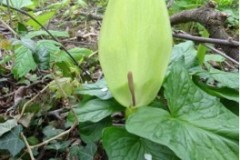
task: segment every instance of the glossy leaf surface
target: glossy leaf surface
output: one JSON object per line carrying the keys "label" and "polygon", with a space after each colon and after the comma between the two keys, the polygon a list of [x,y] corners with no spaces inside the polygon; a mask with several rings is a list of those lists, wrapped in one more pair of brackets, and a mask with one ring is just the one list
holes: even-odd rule
{"label": "glossy leaf surface", "polygon": [[156,160],[176,160],[178,159],[171,150],[166,147],[152,142],[143,138],[134,135],[127,132],[124,128],[110,127],[106,129],[105,129],[103,133],[103,145],[108,155],[109,160],[145,160],[149,159]]}
{"label": "glossy leaf surface", "polygon": [[148,107],[140,108],[137,112],[130,116],[126,124],[127,131],[160,144],[166,145],[176,153],[176,155],[185,160],[201,160],[205,159],[210,160],[224,160],[229,159],[234,160],[238,160],[238,117],[232,113],[221,104],[218,99],[207,94],[194,85],[186,70],[180,62],[172,67],[172,69],[164,85],[165,89],[165,95],[168,101],[169,108],[170,112],[161,109]]}

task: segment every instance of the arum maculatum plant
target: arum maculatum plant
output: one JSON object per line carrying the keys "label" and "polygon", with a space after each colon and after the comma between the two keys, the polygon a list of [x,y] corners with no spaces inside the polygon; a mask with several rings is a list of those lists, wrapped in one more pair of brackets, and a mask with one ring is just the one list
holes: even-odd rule
{"label": "arum maculatum plant", "polygon": [[171,30],[167,8],[164,0],[115,0],[110,0],[104,17],[100,34],[99,49],[99,59],[109,88],[114,98],[121,104],[126,107],[139,107],[148,105],[156,96],[162,84],[169,60],[172,44]]}

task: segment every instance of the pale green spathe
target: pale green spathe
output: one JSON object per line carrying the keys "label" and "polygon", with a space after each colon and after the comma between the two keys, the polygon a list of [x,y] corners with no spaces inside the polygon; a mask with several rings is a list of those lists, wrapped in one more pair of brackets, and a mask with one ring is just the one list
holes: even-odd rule
{"label": "pale green spathe", "polygon": [[161,86],[169,60],[172,46],[172,40],[170,23],[168,14],[164,0],[109,0],[106,12],[104,18],[100,34],[99,49],[99,58],[105,77],[107,84],[115,99],[124,106],[128,107],[132,105],[132,100],[128,85],[128,81],[127,76],[128,72],[132,72],[134,81],[135,94],[137,107],[149,104],[155,97]]}

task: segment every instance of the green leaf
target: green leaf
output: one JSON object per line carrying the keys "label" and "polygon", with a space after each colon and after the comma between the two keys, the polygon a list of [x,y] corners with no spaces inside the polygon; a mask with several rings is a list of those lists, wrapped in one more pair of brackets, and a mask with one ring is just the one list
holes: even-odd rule
{"label": "green leaf", "polygon": [[84,0],[77,0],[77,4],[84,7],[88,5],[87,4]]}
{"label": "green leaf", "polygon": [[71,1],[69,0],[63,0],[61,1],[57,1],[56,3],[52,3],[47,6],[48,9],[59,10],[62,8],[67,6]]}
{"label": "green leaf", "polygon": [[226,99],[221,99],[221,103],[232,112],[236,115],[239,116],[239,103],[237,102]]}
{"label": "green leaf", "polygon": [[1,72],[5,72],[8,70],[6,69],[2,66],[1,65],[7,64],[6,63],[11,61],[12,60],[12,56],[8,55],[4,55],[6,56],[2,57],[1,61],[0,59],[0,68]]}
{"label": "green leaf", "polygon": [[210,54],[206,55],[204,60],[205,62],[212,61],[220,63],[224,62],[226,58],[220,55],[216,54]]}
{"label": "green leaf", "polygon": [[68,148],[71,143],[71,141],[64,141],[62,142],[53,142],[50,144],[46,146],[45,145],[45,149],[50,150],[63,151]]}
{"label": "green leaf", "polygon": [[[80,73],[79,67],[78,67],[74,64],[72,60],[65,52],[61,51],[51,55],[51,61],[56,62],[56,64],[60,69],[62,72],[65,77],[71,76],[71,74],[79,75]],[[75,60],[77,60],[79,65],[81,63],[85,55],[86,56],[93,52],[92,51],[84,48],[74,48],[69,50],[68,50]]]}
{"label": "green leaf", "polygon": [[216,87],[210,86],[206,84],[201,82],[201,81],[197,79],[198,80],[194,80],[197,78],[193,78],[194,81],[197,86],[209,94],[215,96],[222,98],[224,98],[235,101],[235,102],[239,102],[239,92],[236,90],[231,88],[225,87]]}
{"label": "green leaf", "polygon": [[43,47],[46,48],[50,55],[50,62],[56,62],[56,58],[57,59],[59,55],[57,55],[61,52],[60,48],[61,44],[55,41],[51,40],[39,40],[37,43],[37,45],[41,46],[45,46]]}
{"label": "green leaf", "polygon": [[19,22],[18,21],[17,28],[18,33],[23,34],[27,33],[28,31],[27,27],[23,24]]}
{"label": "green leaf", "polygon": [[0,137],[0,149],[4,149],[8,150],[11,154],[12,156],[16,156],[25,146],[25,145],[21,139],[19,137],[20,132],[22,131],[22,127],[19,125],[15,127],[9,132]]}
{"label": "green leaf", "polygon": [[36,52],[33,54],[35,62],[37,62],[39,69],[44,70],[49,69],[50,65],[50,53],[48,49],[43,45],[41,43],[39,44],[38,42]]}
{"label": "green leaf", "polygon": [[7,122],[1,123],[0,124],[0,136],[1,136],[5,133],[9,131],[16,126],[17,126],[17,123],[15,119],[11,119],[9,120],[5,121]]}
{"label": "green leaf", "polygon": [[37,47],[37,43],[36,45],[35,41],[32,40],[27,38],[21,38],[21,40],[19,40],[15,41],[16,44],[20,44],[29,49],[33,52],[35,52]]}
{"label": "green leaf", "polygon": [[[80,84],[78,83],[80,82],[75,79],[73,79],[68,77],[65,77],[61,78],[56,79],[58,80],[53,80],[49,85],[49,89],[54,92],[55,92],[56,99],[57,98],[65,97],[66,99],[66,96],[71,96],[73,93],[75,88],[79,86]],[[62,88],[59,88],[60,87]]]}
{"label": "green leaf", "polygon": [[96,142],[101,138],[103,129],[107,127],[111,126],[112,122],[111,123],[111,119],[107,118],[105,119],[104,119],[96,123],[89,122],[79,123],[79,131],[81,134],[80,133],[81,138],[83,141],[88,143],[89,142]]}
{"label": "green leaf", "polygon": [[185,41],[187,42],[180,43],[176,45],[174,45],[171,56],[170,63],[170,64],[174,64],[174,62],[176,62],[182,59],[184,59],[184,64],[187,68],[191,68],[191,67],[196,65],[197,63],[197,52],[194,47],[194,43],[191,41]]}
{"label": "green leaf", "polygon": [[88,56],[93,53],[92,52],[90,49],[82,48],[81,48],[76,47],[71,49],[69,50],[68,50],[71,55],[77,60],[82,60],[80,59],[86,56]]}
{"label": "green leaf", "polygon": [[112,98],[112,96],[110,92],[107,87],[106,81],[103,79],[102,79],[92,84],[83,84],[78,88],[76,90],[76,94],[86,95],[95,96],[99,98],[99,99],[106,100]]}
{"label": "green leaf", "polygon": [[70,148],[70,159],[83,160],[94,160],[94,157],[97,150],[97,148],[96,144],[92,143],[88,143],[86,147],[80,146],[74,146]]}
{"label": "green leaf", "polygon": [[[45,25],[49,22],[47,21],[50,21],[55,14],[55,11],[49,11],[51,12],[46,12],[40,15],[34,17],[38,20],[39,24],[40,22],[43,26]],[[35,30],[38,30],[42,27],[33,20],[31,19],[25,24],[32,26]]]}
{"label": "green leaf", "polygon": [[[76,59],[74,60],[81,61],[83,57],[90,55],[92,52],[91,50],[85,48],[81,48],[75,47],[77,48],[73,48],[67,51],[74,57],[72,58]],[[65,52],[64,55],[62,57],[62,61],[69,63],[67,64],[72,64],[72,60]]]}
{"label": "green leaf", "polygon": [[[226,72],[212,68],[211,68],[207,71],[202,69],[200,70],[196,73],[195,74],[203,79],[207,80],[207,84],[213,86],[222,87],[226,87],[234,89],[238,89],[239,87],[239,73],[235,72]],[[216,82],[214,81],[216,81],[219,83],[215,84]]]}
{"label": "green leaf", "polygon": [[[9,3],[10,1],[9,5],[15,8],[20,9],[24,7],[26,7],[32,5],[32,1],[30,0],[10,0]],[[7,1],[6,3],[7,0],[2,0],[4,1],[0,2],[7,5]]]}
{"label": "green leaf", "polygon": [[65,130],[60,129],[56,129],[55,127],[49,125],[49,126],[44,127],[43,129],[43,133],[46,137],[45,138],[47,139],[55,136],[63,132]]}
{"label": "green leaf", "polygon": [[[29,33],[24,36],[26,38],[32,38],[40,36],[49,36],[49,35],[46,31],[42,30],[37,31],[27,32]],[[60,31],[48,30],[52,35],[56,37],[65,38],[69,37],[69,35],[67,31]]]}
{"label": "green leaf", "polygon": [[152,142],[143,138],[133,135],[127,132],[125,129],[121,128],[113,127],[109,127],[104,130],[103,135],[103,145],[107,153],[109,160],[146,160],[148,156],[149,157],[153,157],[149,159],[156,160],[173,160],[178,159],[171,150],[166,147],[163,146]]}
{"label": "green leaf", "polygon": [[27,48],[23,46],[21,46],[15,50],[15,57],[16,57],[14,66],[13,67],[12,71],[15,77],[21,78],[21,77],[25,76],[28,72],[32,70],[32,71],[36,69],[37,66],[33,58],[32,51]]}
{"label": "green leaf", "polygon": [[39,143],[40,143],[37,137],[33,136],[29,137],[28,136],[27,140],[30,145],[35,145]]}
{"label": "green leaf", "polygon": [[54,56],[55,59],[52,60],[55,62],[63,62],[67,64],[65,65],[69,67],[70,66],[71,66],[72,61],[71,60],[67,54],[66,56],[66,53],[62,51],[60,52],[59,52],[56,54]]}
{"label": "green leaf", "polygon": [[119,107],[119,104],[110,100],[106,101],[104,101],[99,99],[95,99],[87,102],[82,106],[79,105],[78,107],[74,109],[78,117],[78,121],[81,122],[88,122],[86,121],[93,122],[97,122],[107,117],[113,113],[118,111],[122,111],[124,109]]}
{"label": "green leaf", "polygon": [[172,150],[182,159],[187,160],[201,160],[205,159],[210,160],[224,160],[229,159],[234,160],[238,160],[238,117],[231,112],[222,105],[217,98],[210,96],[194,85],[186,70],[181,63],[177,63],[173,67],[164,85],[165,89],[165,95],[168,101],[169,108],[170,112],[161,109],[148,107],[141,108],[127,119],[126,127],[129,132],[148,139],[154,142],[168,146]]}
{"label": "green leaf", "polygon": [[[204,61],[207,50],[207,49],[203,44],[199,44],[198,47],[197,56],[200,64],[202,64]],[[202,37],[206,37],[205,38],[209,37],[209,35],[208,31],[204,28],[204,29],[201,33]]]}
{"label": "green leaf", "polygon": [[71,77],[71,71],[68,64],[65,62],[57,62],[56,65],[58,66],[62,73],[64,77]]}

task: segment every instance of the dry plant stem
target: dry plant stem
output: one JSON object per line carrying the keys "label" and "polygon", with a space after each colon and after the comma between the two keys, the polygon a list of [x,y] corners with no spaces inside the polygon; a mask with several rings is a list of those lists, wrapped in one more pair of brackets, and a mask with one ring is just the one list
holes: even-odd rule
{"label": "dry plant stem", "polygon": [[[226,20],[228,16],[226,13],[222,12],[216,10],[216,3],[212,1],[210,1],[203,6],[198,8],[183,11],[179,13],[177,13],[170,17],[171,25],[175,25],[183,23],[192,22],[197,22],[204,26],[209,33],[211,38],[223,39],[231,41],[231,39],[239,40],[238,39],[238,35],[236,38],[232,38],[226,31],[225,27],[224,26]],[[225,45],[219,44],[215,47],[220,48],[229,56],[237,61],[239,60],[239,50],[238,46],[229,46]]]}
{"label": "dry plant stem", "polygon": [[239,42],[234,40],[231,41],[222,39],[208,38],[200,37],[191,35],[186,33],[182,33],[174,32],[173,35],[173,37],[178,38],[190,40],[201,43],[205,43],[220,44],[229,46],[233,46],[237,47],[239,46]]}
{"label": "dry plant stem", "polygon": [[[53,40],[59,43],[61,43],[58,39],[49,32],[47,28],[46,28],[36,19],[31,15],[23,10],[15,8],[11,6],[8,6],[4,4],[0,4],[1,6],[5,7],[9,7],[9,8],[29,17],[36,23],[40,26],[41,26],[42,29],[48,33]],[[79,64],[78,66],[78,63],[74,58],[62,44],[60,48],[70,57],[74,64],[80,68],[92,81],[93,79],[92,80],[91,76],[89,72],[84,70]]]}
{"label": "dry plant stem", "polygon": [[31,160],[35,160],[34,156],[33,155],[31,147],[27,141],[27,140],[23,133],[21,131],[21,136],[23,139],[24,143],[25,143],[30,156]]}
{"label": "dry plant stem", "polygon": [[[174,32],[173,35],[173,37],[178,38],[190,40],[202,43],[207,43],[218,44],[222,45],[238,47],[239,46],[239,42],[234,40],[231,41],[226,39],[210,38],[206,38],[195,36],[189,35],[191,34],[183,33],[178,33]],[[102,16],[100,15],[91,14],[85,13],[81,13],[81,15],[87,16],[88,18],[88,16],[92,19],[98,20],[102,20]],[[185,23],[183,22],[177,22],[179,21],[175,22],[175,19],[177,18],[173,18],[177,15],[173,15],[172,18],[174,22],[172,23]],[[180,15],[179,17],[181,17]]]}
{"label": "dry plant stem", "polygon": [[[215,10],[216,6],[215,2],[209,1],[207,4],[199,8],[184,11],[175,14],[170,17],[171,24],[172,26],[183,23],[192,22],[197,22],[201,24],[207,29],[210,34],[211,39],[205,38],[203,42],[203,39],[192,37],[188,40],[191,40],[203,43],[213,43],[222,48],[225,53],[228,53],[229,56],[237,61],[238,61],[239,57],[239,47],[238,49],[239,44],[237,41],[233,41],[230,36],[226,32],[224,27],[224,23],[227,18],[227,14],[220,12]],[[83,13],[80,14],[87,17],[91,20],[92,19],[97,20],[101,20],[103,19],[102,15]],[[187,39],[186,38],[186,37],[181,35],[179,36],[175,34],[176,35],[173,34],[174,37],[178,36],[177,38]],[[220,40],[217,43],[216,39]]]}
{"label": "dry plant stem", "polygon": [[22,160],[22,156],[23,158],[25,156],[27,152],[25,152],[19,156],[16,160]]}
{"label": "dry plant stem", "polygon": [[2,99],[4,99],[8,97],[12,96],[16,93],[15,92],[11,92],[11,93],[4,95],[0,97],[0,101]]}
{"label": "dry plant stem", "polygon": [[[31,149],[35,148],[40,147],[47,144],[53,140],[55,140],[62,137],[63,136],[68,134],[78,125],[78,121],[77,116],[73,109],[71,108],[73,107],[70,108],[74,115],[75,119],[74,123],[71,127],[71,128],[51,138],[47,140],[43,141],[43,142],[33,146],[30,146]],[[61,89],[61,85],[58,85],[59,89],[63,91],[62,92],[64,93],[65,96],[66,94],[62,88]],[[57,81],[56,82],[57,84]]]}
{"label": "dry plant stem", "polygon": [[17,120],[18,121],[23,115],[27,106],[32,102],[41,94],[48,88],[48,85],[46,86],[36,95],[31,99],[25,103],[21,111],[20,115]]}
{"label": "dry plant stem", "polygon": [[[55,140],[62,137],[63,136],[67,135],[68,134],[78,125],[78,121],[77,116],[73,109],[71,108],[73,107],[70,108],[74,115],[75,119],[74,123],[71,127],[71,128],[51,138],[47,140],[43,141],[43,142],[33,146],[29,146],[30,150],[31,149],[35,148],[40,147],[47,144],[53,140]],[[40,91],[40,93],[35,96],[29,101],[25,104],[21,113],[20,117],[22,116],[27,105],[33,101],[35,99],[36,99],[39,94],[45,91],[48,87],[47,85],[45,88]],[[58,85],[59,89],[64,93],[62,94],[66,96],[65,98],[67,98],[67,94],[64,91],[61,87],[62,86],[58,84],[57,87]],[[55,82],[58,83],[58,80],[57,82],[55,77]]]}
{"label": "dry plant stem", "polygon": [[136,105],[136,101],[134,88],[134,84],[133,75],[131,71],[127,73],[129,74],[127,76],[128,80],[128,84],[132,99],[132,106],[135,106]]}
{"label": "dry plant stem", "polygon": [[[27,86],[26,85],[26,89],[31,87],[40,83],[44,83],[44,81],[42,80],[38,80],[40,81],[36,81],[31,84]],[[0,100],[14,95],[16,91],[14,91],[12,92],[7,94],[0,97]]]}
{"label": "dry plant stem", "polygon": [[18,37],[18,34],[6,23],[1,19],[0,18],[0,22],[8,29],[17,37]]}
{"label": "dry plant stem", "polygon": [[72,124],[71,128],[53,137],[47,140],[43,141],[43,142],[33,146],[30,146],[31,149],[40,147],[47,144],[53,140],[55,140],[64,136],[68,134],[77,126],[78,122],[79,121],[75,121],[73,125]]}
{"label": "dry plant stem", "polygon": [[[70,133],[77,125],[78,123],[77,115],[76,114],[73,110],[72,107],[70,108],[73,113],[75,118],[75,122],[74,123],[71,127],[71,128],[51,138],[47,140],[43,141],[43,142],[33,146],[31,146],[29,147],[33,149],[34,148],[40,147],[47,144],[51,141],[59,138]],[[64,96],[64,98],[67,98],[67,94],[65,92],[62,88],[60,84],[59,84],[57,79],[54,74],[54,73],[53,71],[53,76],[56,83],[59,89],[62,93]]]}
{"label": "dry plant stem", "polygon": [[209,45],[205,44],[203,45],[215,52],[219,54],[232,62],[237,65],[239,65],[239,62],[230,57],[221,51]]}

